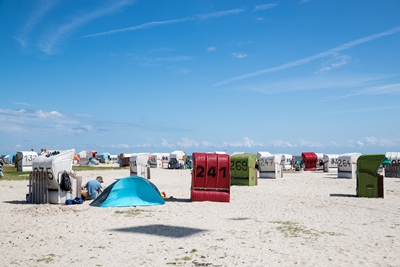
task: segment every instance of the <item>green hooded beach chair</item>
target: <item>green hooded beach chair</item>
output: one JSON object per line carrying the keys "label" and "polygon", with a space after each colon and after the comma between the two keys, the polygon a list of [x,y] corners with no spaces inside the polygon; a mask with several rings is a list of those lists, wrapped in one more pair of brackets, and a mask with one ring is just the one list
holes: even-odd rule
{"label": "green hooded beach chair", "polygon": [[362,155],[358,158],[357,163],[357,187],[356,191],[358,197],[380,198],[384,198],[383,184],[383,176],[377,173],[380,166],[385,158],[384,154],[369,154],[365,155]]}
{"label": "green hooded beach chair", "polygon": [[257,170],[255,167],[257,160],[257,154],[235,154],[230,157],[231,161],[231,168],[230,166],[231,174],[231,185],[242,185],[253,186],[257,185]]}

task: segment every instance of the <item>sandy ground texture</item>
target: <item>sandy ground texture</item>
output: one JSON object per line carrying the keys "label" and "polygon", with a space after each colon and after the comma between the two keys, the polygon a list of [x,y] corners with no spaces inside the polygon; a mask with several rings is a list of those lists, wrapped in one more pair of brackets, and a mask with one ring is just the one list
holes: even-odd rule
{"label": "sandy ground texture", "polygon": [[[259,179],[257,186],[231,186],[231,203],[201,202],[190,202],[191,170],[151,169],[151,180],[159,189],[167,194],[166,204],[160,206],[116,208],[97,208],[89,206],[88,201],[80,205],[67,206],[51,204],[34,205],[25,202],[28,181],[0,181],[0,246],[1,256],[0,266],[400,266],[400,178],[384,178],[384,199],[356,198],[356,179],[337,179],[337,173],[308,172],[284,173],[284,177],[279,179]],[[114,180],[128,175],[129,169],[113,170],[101,170],[96,168],[92,171],[77,172],[85,182],[102,174],[106,185],[111,184]]]}

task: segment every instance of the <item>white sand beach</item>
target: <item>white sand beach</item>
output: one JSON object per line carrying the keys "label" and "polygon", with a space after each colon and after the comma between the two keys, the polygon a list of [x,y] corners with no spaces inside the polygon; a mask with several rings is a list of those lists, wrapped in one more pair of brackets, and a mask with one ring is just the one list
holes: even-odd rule
{"label": "white sand beach", "polygon": [[[160,206],[117,208],[98,208],[89,206],[89,201],[79,205],[66,206],[50,204],[37,205],[25,203],[28,181],[0,181],[0,248],[2,256],[0,266],[400,266],[400,178],[384,178],[384,199],[356,198],[356,179],[337,179],[337,173],[308,172],[284,173],[284,177],[279,179],[258,179],[258,186],[231,186],[231,203],[203,202],[190,202],[191,170],[151,169],[151,180],[159,189],[167,194],[166,204]],[[115,180],[129,175],[129,169],[113,170],[100,170],[94,167],[94,171],[76,172],[85,182],[101,174],[105,185],[111,184]]]}

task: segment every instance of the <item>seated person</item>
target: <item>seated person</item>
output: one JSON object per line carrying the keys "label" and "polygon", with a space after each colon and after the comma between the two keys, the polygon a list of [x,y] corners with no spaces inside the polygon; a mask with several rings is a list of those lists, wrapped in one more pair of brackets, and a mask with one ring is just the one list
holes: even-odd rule
{"label": "seated person", "polygon": [[323,168],[324,167],[324,163],[323,160],[320,160],[319,163],[320,168]]}
{"label": "seated person", "polygon": [[81,189],[82,189],[81,194],[83,199],[87,200],[94,199],[100,194],[102,190],[102,186],[101,183],[103,183],[103,178],[100,176],[98,176],[95,180],[91,180],[86,183]]}

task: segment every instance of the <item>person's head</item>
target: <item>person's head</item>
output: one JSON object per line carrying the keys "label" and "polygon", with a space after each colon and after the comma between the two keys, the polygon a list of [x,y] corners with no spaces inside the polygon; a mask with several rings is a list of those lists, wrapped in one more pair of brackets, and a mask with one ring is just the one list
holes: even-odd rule
{"label": "person's head", "polygon": [[101,183],[103,183],[103,178],[100,176],[99,176],[95,179]]}

